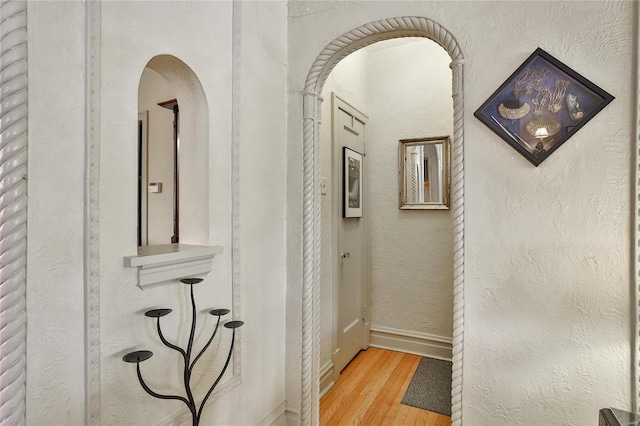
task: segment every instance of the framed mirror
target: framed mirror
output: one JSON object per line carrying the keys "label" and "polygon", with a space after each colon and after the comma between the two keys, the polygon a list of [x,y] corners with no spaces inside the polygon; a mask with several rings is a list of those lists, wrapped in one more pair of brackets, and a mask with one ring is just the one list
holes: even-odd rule
{"label": "framed mirror", "polygon": [[450,136],[431,137],[412,139],[404,139],[399,141],[399,208],[405,210],[449,209],[450,197]]}

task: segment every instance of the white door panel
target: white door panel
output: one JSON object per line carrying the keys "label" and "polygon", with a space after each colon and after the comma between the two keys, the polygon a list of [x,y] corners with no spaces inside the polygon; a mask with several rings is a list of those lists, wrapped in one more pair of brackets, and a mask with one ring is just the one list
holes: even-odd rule
{"label": "white door panel", "polygon": [[[338,262],[336,298],[337,306],[337,320],[338,344],[333,359],[335,371],[340,372],[362,348],[366,346],[364,317],[366,274],[365,222],[367,218],[367,212],[363,211],[363,218],[343,218],[342,213],[344,172],[343,161],[343,146],[365,155],[365,127],[366,117],[334,95],[332,99],[334,103],[334,170],[337,183],[334,214],[338,215],[337,234]],[[367,187],[366,177],[363,173],[363,187]],[[366,189],[362,192],[365,199]]]}

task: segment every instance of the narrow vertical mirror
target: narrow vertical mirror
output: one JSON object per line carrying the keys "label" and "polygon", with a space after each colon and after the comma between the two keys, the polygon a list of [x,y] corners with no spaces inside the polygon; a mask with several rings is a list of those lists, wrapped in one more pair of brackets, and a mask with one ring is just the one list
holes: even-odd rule
{"label": "narrow vertical mirror", "polygon": [[399,203],[400,209],[449,209],[449,158],[450,140],[448,136],[438,137],[399,140]]}
{"label": "narrow vertical mirror", "polygon": [[172,142],[173,148],[173,225],[173,233],[171,237],[171,243],[179,243],[179,172],[178,168],[179,164],[179,107],[176,99],[170,100],[158,103],[158,106],[171,110],[173,113],[173,138]]}
{"label": "narrow vertical mirror", "polygon": [[146,66],[141,76],[138,95],[138,232],[137,240],[139,246],[179,243],[179,176],[178,172],[179,146],[179,109],[174,88],[159,73]]}

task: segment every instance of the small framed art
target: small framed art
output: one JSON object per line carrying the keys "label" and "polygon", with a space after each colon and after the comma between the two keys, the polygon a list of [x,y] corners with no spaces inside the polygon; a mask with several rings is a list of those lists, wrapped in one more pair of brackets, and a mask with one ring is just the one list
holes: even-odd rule
{"label": "small framed art", "polygon": [[346,147],[343,147],[343,218],[359,218],[363,216],[363,155]]}
{"label": "small framed art", "polygon": [[614,97],[543,50],[538,48],[487,100],[474,114],[481,121],[533,164],[537,166],[556,150],[612,101]]}

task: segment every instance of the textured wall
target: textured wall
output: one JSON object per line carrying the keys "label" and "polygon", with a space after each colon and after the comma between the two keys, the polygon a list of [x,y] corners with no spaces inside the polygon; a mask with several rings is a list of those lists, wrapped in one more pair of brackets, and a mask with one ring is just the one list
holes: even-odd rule
{"label": "textured wall", "polygon": [[[138,313],[156,307],[171,307],[175,312],[163,322],[166,336],[171,341],[184,343],[188,327],[188,308],[186,288],[175,284],[167,284],[141,291],[136,285],[136,269],[121,266],[120,256],[135,254],[136,189],[133,185],[137,168],[134,123],[138,113],[138,83],[143,69],[152,58],[160,54],[171,54],[189,66],[198,78],[207,99],[217,98],[218,102],[209,104],[208,117],[210,124],[208,155],[212,172],[209,176],[210,200],[222,208],[209,212],[211,244],[223,245],[225,252],[214,259],[214,269],[196,289],[198,308],[203,309],[216,306],[231,308],[231,245],[230,182],[231,88],[219,82],[231,73],[230,57],[218,61],[184,48],[196,39],[215,40],[216,48],[223,52],[231,43],[231,7],[220,4],[215,6],[202,3],[196,11],[201,15],[217,15],[215,29],[201,20],[192,20],[195,9],[178,8],[176,3],[159,3],[151,10],[142,3],[120,2],[102,4],[101,173],[101,325],[101,421],[105,424],[144,423],[148,419],[163,420],[182,408],[179,402],[159,404],[142,391],[136,382],[133,368],[120,360],[121,353],[134,349],[148,349],[154,352],[154,358],[141,367],[152,389],[173,394],[181,393],[178,353],[164,348],[158,341],[152,324]],[[203,314],[200,326],[206,329],[212,327],[213,321]],[[228,345],[228,333],[221,333],[221,349]],[[206,392],[204,381],[194,380],[200,384],[196,393]],[[165,30],[185,26],[179,35]],[[184,237],[181,242],[187,244],[196,242]],[[183,202],[182,210],[187,211],[191,208]],[[226,144],[214,142],[221,139],[227,140]],[[190,139],[191,144],[202,141]],[[212,362],[203,358],[202,363]]]}
{"label": "textured wall", "polygon": [[[464,337],[463,422],[470,425],[593,424],[601,406],[631,407],[630,274],[631,247],[630,240],[631,156],[634,86],[629,70],[633,69],[633,2],[419,2],[365,2],[333,3],[300,1],[289,4],[289,76],[290,80],[289,155],[289,214],[293,226],[300,222],[301,168],[292,161],[301,157],[302,126],[300,94],[307,74],[318,53],[333,39],[365,23],[395,16],[427,16],[445,27],[456,37],[465,58],[464,80],[465,106],[465,333]],[[472,116],[473,112],[537,47],[541,47],[616,96],[616,100],[536,169]],[[290,284],[294,293],[299,259],[290,250]],[[300,241],[292,237],[290,242],[294,248]]]}
{"label": "textured wall", "polygon": [[84,82],[81,77],[84,72],[84,4],[72,2],[28,2],[29,90],[28,227],[27,280],[27,425],[49,425],[53,419],[61,424],[76,425],[84,423],[83,320],[83,224],[84,158]]}
{"label": "textured wall", "polygon": [[[203,424],[256,424],[272,410],[281,405],[285,398],[285,270],[285,250],[286,160],[286,110],[287,4],[275,2],[237,2],[234,14],[241,14],[241,25],[237,34],[240,50],[235,58],[234,78],[238,79],[239,91],[234,98],[234,109],[239,109],[236,118],[239,125],[240,209],[240,280],[242,287],[241,313],[247,324],[242,330],[244,340],[242,357],[243,369],[242,386],[218,404],[217,408],[224,416],[216,415],[203,420]],[[217,414],[214,407],[210,412]]]}
{"label": "textured wall", "polygon": [[371,119],[367,129],[367,158],[369,170],[371,269],[371,327],[385,327],[452,338],[453,318],[453,242],[452,215],[450,210],[408,211],[398,209],[398,139],[453,135],[452,75],[449,66],[451,59],[444,49],[428,39],[401,39],[382,42],[371,46],[369,74]]}
{"label": "textured wall", "polygon": [[[156,2],[106,2],[102,4],[101,98],[100,257],[101,424],[157,424],[183,408],[177,401],[163,402],[150,397],[138,386],[134,368],[120,359],[130,349],[147,347],[157,354],[141,367],[152,388],[168,392],[179,391],[179,356],[158,344],[153,324],[140,314],[150,307],[169,306],[175,310],[166,327],[168,339],[184,342],[189,323],[182,320],[188,305],[183,286],[164,285],[141,291],[136,285],[136,269],[122,267],[122,257],[136,251],[136,126],[139,78],[147,62],[158,54],[174,55],[189,65],[200,80],[208,102],[208,169],[192,171],[209,191],[206,243],[223,245],[225,252],[214,259],[214,269],[196,290],[198,308],[231,307],[232,246],[232,203],[238,201],[238,274],[240,278],[239,315],[247,324],[240,330],[242,383],[210,405],[202,424],[257,424],[284,401],[285,221],[285,168],[272,165],[285,163],[286,119],[286,3],[243,3],[234,5],[230,2]],[[28,285],[28,424],[84,424],[83,235],[85,130],[84,126],[85,14],[84,3],[29,2],[30,93],[31,102],[30,185]],[[232,201],[232,141],[235,136],[239,146],[239,163],[244,165],[236,177],[241,199]],[[196,378],[199,396],[210,382],[211,372],[203,368]],[[213,324],[210,316],[201,314],[200,326],[210,329]],[[227,329],[218,351],[225,352],[230,336]],[[207,336],[197,333],[197,344],[203,344]],[[210,359],[200,361],[210,367]]]}

